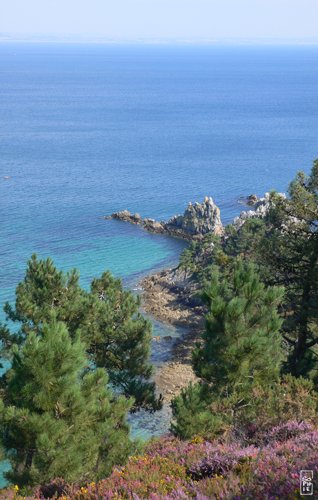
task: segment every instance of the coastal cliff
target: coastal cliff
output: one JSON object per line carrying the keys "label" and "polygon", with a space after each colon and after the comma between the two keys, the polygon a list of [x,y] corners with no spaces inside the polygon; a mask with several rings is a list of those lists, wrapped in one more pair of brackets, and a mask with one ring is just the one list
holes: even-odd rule
{"label": "coastal cliff", "polygon": [[141,226],[144,229],[153,233],[164,234],[184,239],[189,241],[192,240],[201,239],[205,234],[212,233],[216,235],[223,235],[223,226],[220,215],[220,210],[211,197],[206,197],[202,203],[189,203],[183,215],[178,215],[173,217],[167,221],[159,221],[149,218],[143,218],[137,213],[133,214],[127,210],[116,212],[104,218],[107,219],[113,219]]}

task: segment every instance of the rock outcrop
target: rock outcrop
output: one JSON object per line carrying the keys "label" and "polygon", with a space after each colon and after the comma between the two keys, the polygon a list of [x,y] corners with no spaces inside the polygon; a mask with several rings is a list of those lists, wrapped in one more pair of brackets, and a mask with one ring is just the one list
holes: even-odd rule
{"label": "rock outcrop", "polygon": [[133,214],[131,213],[127,210],[123,210],[112,214],[111,216],[107,216],[104,218],[108,219],[110,218],[120,220],[125,222],[129,222],[135,224],[141,224],[142,220],[141,216],[137,213]]}
{"label": "rock outcrop", "polygon": [[173,228],[194,236],[197,235],[204,235],[208,233],[212,233],[220,235],[223,233],[223,227],[220,215],[220,210],[213,201],[212,197],[205,197],[204,202],[201,204],[197,202],[195,204],[189,203],[183,215],[176,216],[169,220],[165,225],[169,228]]}
{"label": "rock outcrop", "polygon": [[246,204],[249,206],[254,206],[259,200],[258,196],[256,194],[253,194],[249,195],[246,199]]}
{"label": "rock outcrop", "polygon": [[[236,228],[236,229],[240,229],[245,222],[247,220],[251,218],[265,218],[269,211],[272,205],[271,194],[266,192],[263,198],[254,198],[255,195],[251,195],[248,199],[253,197],[253,202],[247,204],[252,204],[254,209],[253,210],[243,211],[239,216],[234,219],[233,224]],[[277,193],[277,195],[286,199],[286,195],[283,193]]]}
{"label": "rock outcrop", "polygon": [[183,215],[175,216],[166,222],[162,221],[158,222],[150,218],[143,218],[137,213],[133,214],[126,210],[120,211],[106,217],[106,219],[114,219],[138,225],[151,232],[165,234],[189,240],[202,238],[205,234],[210,233],[221,235],[223,234],[223,227],[220,215],[220,210],[210,197],[206,197],[201,205],[197,202],[193,204],[190,202]]}

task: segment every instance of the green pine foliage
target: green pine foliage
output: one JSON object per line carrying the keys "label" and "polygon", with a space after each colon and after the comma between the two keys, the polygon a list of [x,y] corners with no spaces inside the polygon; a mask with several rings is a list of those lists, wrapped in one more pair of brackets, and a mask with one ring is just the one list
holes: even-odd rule
{"label": "green pine foliage", "polygon": [[253,265],[238,262],[230,279],[222,278],[219,273],[215,272],[208,288],[204,291],[203,298],[209,308],[206,318],[206,328],[202,338],[202,343],[197,346],[193,353],[193,364],[195,372],[200,379],[199,384],[189,386],[172,402],[173,416],[172,431],[180,437],[189,438],[196,434],[211,436],[225,433],[234,427],[238,428],[251,415],[255,400],[254,394],[256,390],[272,387],[279,384],[280,370],[283,356],[279,331],[282,321],[278,313],[278,307],[283,298],[283,289],[279,287],[266,287],[261,283]]}
{"label": "green pine foliage", "polygon": [[316,376],[317,372],[318,350],[318,321],[317,317],[318,301],[318,231],[318,160],[315,160],[310,176],[300,172],[290,186],[289,197],[285,199],[274,196],[272,209],[267,219],[267,230],[258,247],[257,257],[267,272],[266,278],[268,282],[284,285],[286,290],[286,299],[284,303],[284,339],[287,344],[289,353],[288,359],[285,369],[295,375]]}
{"label": "green pine foliage", "polygon": [[[313,419],[317,414],[317,397],[313,389],[317,389],[318,351],[318,178],[318,160],[316,160],[310,175],[299,173],[291,184],[287,198],[271,192],[268,216],[263,219],[249,219],[238,229],[233,226],[228,226],[222,239],[212,245],[208,251],[198,242],[190,248],[184,263],[194,260],[192,279],[205,287],[203,299],[208,309],[205,332],[193,355],[193,366],[200,380],[199,384],[187,388],[173,403],[174,420],[172,426],[173,432],[182,437],[189,437],[196,433],[217,434],[253,422],[260,425],[266,421],[276,424],[284,420],[284,416]],[[236,268],[237,258],[245,263]],[[287,376],[280,379],[280,372],[284,372]]]}
{"label": "green pine foliage", "polygon": [[265,287],[261,282],[253,266],[239,262],[230,280],[223,281],[216,271],[210,284],[203,294],[203,299],[208,307],[208,313],[206,317],[206,329],[203,335],[203,345],[198,347],[193,354],[193,363],[196,374],[203,380],[212,384],[217,388],[225,388],[230,391],[236,386],[240,386],[241,392],[245,386],[249,387],[252,382],[271,382],[278,379],[282,357],[281,340],[279,332],[282,322],[277,309],[283,298],[283,289],[278,287]]}
{"label": "green pine foliage", "polygon": [[229,438],[244,440],[248,439],[249,433],[255,429],[266,433],[270,427],[279,425],[290,420],[301,422],[305,420],[311,421],[316,425],[318,421],[318,395],[311,380],[285,375],[275,383],[269,384],[251,383],[248,393],[242,394],[237,386],[232,392],[214,390],[213,386],[202,382],[189,386],[183,390],[179,396],[172,401],[173,417],[171,429],[176,436],[183,439],[189,439],[195,436],[200,436],[206,439],[213,439],[219,437],[223,440]]}
{"label": "green pine foliage", "polygon": [[213,263],[221,264],[223,256],[223,251],[220,237],[209,233],[204,235],[201,240],[191,242],[188,248],[183,251],[180,257],[179,268],[193,275],[193,278],[200,281],[206,276],[205,272],[209,266]]}
{"label": "green pine foliage", "polygon": [[13,469],[6,474],[8,479],[19,486],[37,484],[59,476],[70,481],[96,479],[110,473],[112,466],[125,461],[133,446],[129,439],[129,429],[126,422],[126,416],[132,402],[122,396],[116,398],[107,386],[108,378],[104,369],[88,370],[90,363],[86,356],[85,347],[78,335],[73,339],[63,323],[53,322],[49,324],[38,325],[37,332],[30,332],[23,344],[13,348],[12,366],[6,375],[6,387],[1,391],[0,416],[0,423],[2,442],[6,458],[10,460]]}
{"label": "green pine foliage", "polygon": [[[289,420],[317,422],[318,338],[318,163],[316,159],[310,176],[300,172],[291,184],[287,199],[271,192],[269,212],[265,218],[247,219],[242,226],[228,225],[222,238],[209,234],[191,244],[181,255],[180,268],[186,272],[193,294],[203,287],[202,300],[207,310],[205,331],[193,352],[193,368],[200,381],[186,388],[172,402],[173,418],[171,428],[176,436],[187,439],[199,435],[209,438],[231,435],[244,441],[251,429],[262,431]],[[114,465],[123,464],[136,446],[130,439],[126,419],[127,413],[142,407],[149,410],[160,409],[161,403],[155,396],[155,385],[151,382],[152,368],[149,361],[152,324],[139,313],[139,300],[123,288],[121,282],[107,272],[92,281],[89,291],[81,289],[78,272],[64,273],[58,270],[50,259],[40,260],[34,255],[29,262],[24,279],[17,287],[15,307],[5,304],[6,317],[16,325],[10,330],[8,325],[0,325],[1,355],[11,361],[11,368],[0,380],[0,422],[2,447],[13,468],[6,476],[18,485],[32,485],[60,477],[67,481],[87,482],[107,476]]]}
{"label": "green pine foliage", "polygon": [[213,238],[213,244],[208,245],[209,234],[203,240],[193,244],[184,254],[181,261],[181,267],[188,270],[190,280],[200,289],[212,280],[215,269],[219,269],[224,277],[229,278],[237,258],[254,263],[262,281],[267,286],[283,286],[285,290],[284,300],[279,309],[283,322],[281,333],[284,350],[284,372],[313,379],[317,385],[318,377],[318,284],[318,158],[314,163],[310,175],[300,172],[291,184],[289,190],[289,195],[285,198],[272,191],[270,196],[269,211],[266,217],[247,219],[239,229],[233,225],[226,226],[224,238]]}
{"label": "green pine foliage", "polygon": [[105,368],[109,374],[110,382],[128,397],[133,396],[135,400],[134,409],[142,407],[152,410],[160,409],[160,404],[155,396],[155,386],[150,380],[153,370],[149,362],[151,339],[151,323],[142,316],[139,311],[140,301],[129,291],[124,290],[120,280],[114,278],[108,271],[99,278],[93,280],[89,291],[83,290],[79,284],[79,274],[74,270],[67,274],[57,269],[51,259],[39,260],[34,254],[28,264],[24,280],[17,286],[15,308],[6,303],[5,309],[8,319],[20,325],[19,331],[11,334],[5,326],[1,328],[0,333],[3,344],[3,357],[11,357],[11,347],[15,342],[23,343],[26,336],[31,332],[40,332],[43,323],[55,320],[64,322],[72,338],[79,334],[87,347],[87,351],[93,366]]}
{"label": "green pine foliage", "polygon": [[225,434],[232,424],[232,418],[227,415],[224,411],[214,411],[213,404],[217,401],[217,397],[211,390],[208,384],[200,383],[195,384],[191,384],[183,390],[180,395],[173,399],[171,404],[173,415],[173,419],[171,423],[171,431],[180,438],[185,439],[190,439],[194,436],[202,436],[206,438],[214,437]]}
{"label": "green pine foliage", "polygon": [[254,260],[256,251],[260,242],[264,236],[266,227],[266,224],[264,220],[260,218],[251,218],[246,220],[239,230],[233,225],[228,225],[225,230],[226,237],[223,246],[223,250],[226,255],[234,257],[239,257],[246,260]]}

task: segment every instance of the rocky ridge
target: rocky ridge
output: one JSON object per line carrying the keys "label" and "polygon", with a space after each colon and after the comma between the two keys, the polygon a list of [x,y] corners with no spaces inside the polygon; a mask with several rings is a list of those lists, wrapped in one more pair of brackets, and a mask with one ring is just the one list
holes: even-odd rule
{"label": "rocky ridge", "polygon": [[109,219],[113,219],[131,223],[140,226],[144,229],[153,233],[164,234],[188,240],[199,239],[209,232],[218,235],[223,235],[223,227],[220,215],[220,210],[211,197],[205,197],[203,203],[189,203],[183,215],[178,215],[173,217],[167,221],[159,221],[149,218],[143,218],[137,213],[133,214],[127,210],[116,212],[104,218]]}

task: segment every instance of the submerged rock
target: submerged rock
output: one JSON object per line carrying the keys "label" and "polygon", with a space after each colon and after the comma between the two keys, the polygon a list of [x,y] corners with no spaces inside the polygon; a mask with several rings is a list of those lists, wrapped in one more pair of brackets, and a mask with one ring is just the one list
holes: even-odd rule
{"label": "submerged rock", "polygon": [[249,206],[254,206],[259,200],[258,196],[256,194],[253,194],[249,195],[246,199],[246,204]]}
{"label": "submerged rock", "polygon": [[194,205],[190,202],[183,215],[178,215],[171,218],[168,222],[155,220],[150,218],[143,218],[138,214],[133,214],[126,210],[120,211],[104,218],[114,219],[142,226],[145,230],[156,233],[166,234],[177,237],[189,240],[194,239],[198,239],[208,233],[219,235],[223,235],[223,226],[221,220],[219,209],[211,197],[206,197],[201,205],[197,201]]}

